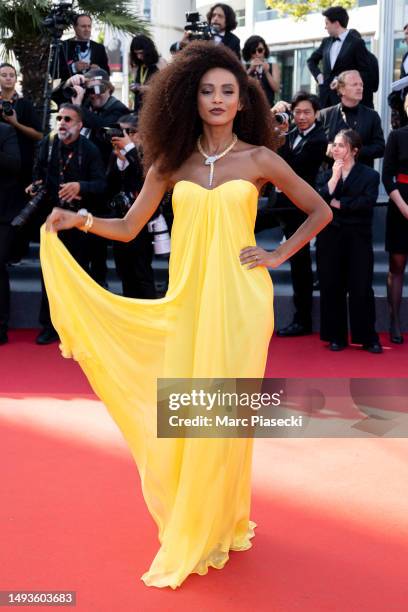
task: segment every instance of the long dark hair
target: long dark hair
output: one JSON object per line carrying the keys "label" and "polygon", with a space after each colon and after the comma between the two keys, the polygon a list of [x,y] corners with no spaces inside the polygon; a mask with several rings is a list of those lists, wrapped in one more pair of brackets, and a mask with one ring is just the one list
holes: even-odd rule
{"label": "long dark hair", "polygon": [[253,35],[248,38],[245,43],[242,52],[242,54],[244,61],[249,62],[252,56],[255,52],[257,48],[260,43],[262,44],[265,50],[265,54],[264,55],[265,59],[269,57],[270,54],[269,49],[265,41],[262,37],[257,35]]}
{"label": "long dark hair", "polygon": [[221,3],[217,3],[211,7],[207,15],[207,20],[210,24],[212,17],[213,13],[216,8],[221,8],[224,13],[226,21],[226,25],[225,30],[229,32],[233,30],[237,27],[237,21],[235,12],[229,5]]}
{"label": "long dark hair", "polygon": [[[132,39],[130,47],[130,62],[133,67],[142,65],[143,64],[146,66],[151,66],[157,64],[159,59],[159,55],[156,47],[153,41],[148,37],[144,35],[137,35]],[[135,54],[136,50],[144,50],[144,57],[143,61],[139,60]]]}
{"label": "long dark hair", "polygon": [[240,139],[254,145],[263,145],[275,151],[282,143],[279,130],[270,110],[266,97],[257,81],[249,77],[241,63],[233,52],[224,45],[214,45],[208,42],[192,42],[165,68],[154,75],[149,83],[151,85],[145,97],[139,121],[139,126],[144,145],[146,170],[154,161],[159,163],[159,171],[164,172],[171,172],[179,168],[195,149],[197,136],[202,132],[202,123],[197,106],[197,94],[200,81],[203,75],[211,69],[220,68],[230,71],[238,80],[241,102],[244,108],[236,114],[233,129]]}

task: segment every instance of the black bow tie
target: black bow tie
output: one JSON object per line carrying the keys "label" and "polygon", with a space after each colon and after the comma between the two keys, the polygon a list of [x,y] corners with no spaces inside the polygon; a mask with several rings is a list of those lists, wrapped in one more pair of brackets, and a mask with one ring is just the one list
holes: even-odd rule
{"label": "black bow tie", "polygon": [[332,37],[333,42],[337,41],[341,42],[341,39],[338,37]]}
{"label": "black bow tie", "polygon": [[299,136],[302,138],[306,137],[305,136],[305,133],[301,131],[298,128],[297,132],[296,137]]}

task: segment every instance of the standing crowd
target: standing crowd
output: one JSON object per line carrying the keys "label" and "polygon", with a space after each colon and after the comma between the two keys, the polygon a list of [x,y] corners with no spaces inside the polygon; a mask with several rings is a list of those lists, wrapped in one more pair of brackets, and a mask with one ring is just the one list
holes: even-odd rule
{"label": "standing crowd", "polygon": [[[238,26],[234,10],[226,4],[214,4],[207,16],[209,44],[225,44],[245,65],[248,75],[258,80],[285,140],[278,152],[291,168],[323,197],[333,210],[333,220],[317,237],[317,269],[320,292],[321,339],[334,351],[344,350],[350,341],[373,353],[383,352],[375,326],[372,228],[373,212],[378,196],[380,176],[373,168],[374,160],[384,157],[382,181],[389,196],[384,246],[389,254],[387,289],[390,317],[390,340],[398,345],[404,342],[399,319],[408,249],[408,146],[404,144],[408,106],[404,89],[398,96],[399,122],[385,144],[381,118],[374,109],[373,96],[379,85],[378,63],[356,30],[348,29],[348,14],[342,7],[331,7],[323,12],[328,35],[308,59],[308,67],[317,84],[318,95],[299,90],[290,102],[279,100],[280,74],[278,64],[271,61],[268,45],[261,36],[251,36],[242,47],[233,30]],[[98,216],[124,216],[143,186],[143,148],[138,129],[138,116],[151,78],[167,64],[150,38],[141,34],[132,39],[129,59],[133,75],[131,90],[134,100],[132,109],[115,97],[105,47],[91,40],[92,22],[90,15],[83,14],[75,16],[75,37],[64,42],[64,51],[59,60],[60,85],[52,92],[58,107],[55,129],[44,137],[39,119],[31,102],[16,93],[17,71],[10,63],[0,65],[0,344],[6,343],[10,310],[9,263],[22,257],[29,240],[55,205],[86,215],[89,210]],[[114,259],[125,297],[156,298],[152,266],[153,248],[147,225],[130,243],[113,243]],[[310,245],[305,245],[290,261],[293,287],[294,321],[277,332],[282,338],[312,333],[313,278]],[[107,240],[73,229],[61,232],[61,239],[78,263],[99,284],[107,288]],[[278,190],[268,186],[270,206],[258,213],[256,232],[279,223],[286,238],[290,238],[307,217]],[[46,293],[42,284],[39,345],[59,340],[51,321]],[[170,53],[180,53],[196,35],[189,28],[180,41],[171,46]],[[408,67],[402,62],[401,76]]]}

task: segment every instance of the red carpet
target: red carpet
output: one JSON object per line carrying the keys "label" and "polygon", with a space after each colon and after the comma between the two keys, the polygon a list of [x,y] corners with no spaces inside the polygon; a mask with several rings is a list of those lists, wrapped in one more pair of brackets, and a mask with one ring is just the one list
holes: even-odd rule
{"label": "red carpet", "polygon": [[[11,332],[9,345],[0,348],[0,454],[2,481],[0,512],[0,590],[77,590],[79,612],[118,612],[199,610],[258,610],[276,612],[363,612],[406,612],[408,597],[406,566],[408,547],[407,443],[405,439],[267,439],[255,442],[253,518],[259,525],[252,550],[233,554],[223,571],[211,570],[206,577],[191,576],[178,591],[149,589],[139,579],[157,550],[156,531],[141,496],[136,469],[118,430],[94,396],[76,363],[59,357],[56,345],[38,348],[33,342],[34,332]],[[405,377],[408,344],[387,349],[383,355],[371,355],[353,347],[339,354],[330,353],[315,336],[292,340],[273,338],[267,372],[268,376],[340,376]]]}

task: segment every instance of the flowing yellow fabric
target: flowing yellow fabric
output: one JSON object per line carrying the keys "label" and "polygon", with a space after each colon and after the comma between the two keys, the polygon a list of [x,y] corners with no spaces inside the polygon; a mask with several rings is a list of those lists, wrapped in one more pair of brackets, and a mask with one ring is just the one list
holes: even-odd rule
{"label": "flowing yellow fabric", "polygon": [[253,229],[256,215],[258,194],[254,184],[243,180],[233,180],[209,190],[189,181],[178,181],[173,192],[174,218],[168,292],[164,298],[156,300],[132,299],[109,293],[93,281],[71,256],[57,236],[41,229],[41,263],[50,304],[52,320],[60,336],[63,355],[78,360],[96,393],[104,403],[125,437],[138,467],[145,501],[158,527],[160,548],[148,572],[141,577],[148,586],[177,588],[190,573],[206,574],[209,566],[222,569],[228,559],[228,551],[250,549],[254,523],[249,521],[252,439],[157,439],[156,434],[156,378],[261,378],[264,373],[269,341],[273,327],[273,296],[271,279],[265,268],[246,269],[239,262],[239,249],[255,244]]}

